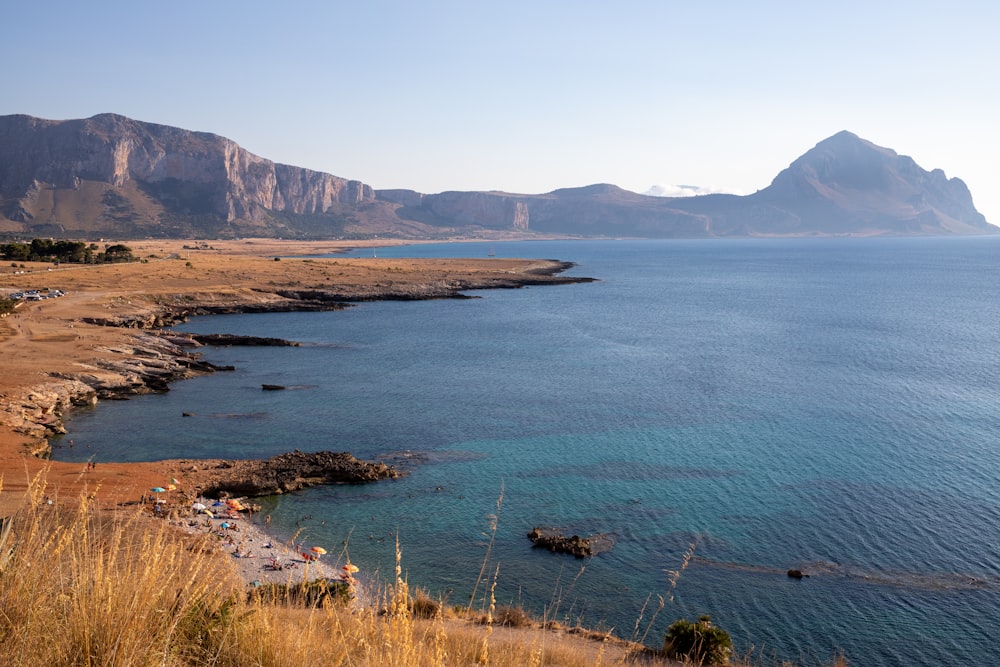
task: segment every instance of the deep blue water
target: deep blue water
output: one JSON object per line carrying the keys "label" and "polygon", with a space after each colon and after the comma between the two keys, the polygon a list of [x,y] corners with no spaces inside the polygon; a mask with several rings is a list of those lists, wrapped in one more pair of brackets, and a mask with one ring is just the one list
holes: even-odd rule
{"label": "deep blue water", "polygon": [[[557,618],[615,627],[620,636],[631,637],[647,598],[653,598],[638,627],[645,633],[658,597],[673,594],[645,639],[655,645],[671,620],[708,613],[739,645],[812,664],[842,649],[855,665],[992,665],[999,652],[991,638],[1000,627],[1000,331],[998,238],[702,241],[591,241],[419,246],[379,249],[379,257],[432,255],[545,257],[577,262],[571,274],[598,277],[599,283],[478,292],[479,299],[362,304],[342,312],[225,316],[195,319],[184,330],[280,336],[304,342],[298,348],[206,348],[205,357],[238,370],[175,384],[169,393],[80,411],[68,424],[77,445],[58,454],[107,460],[145,460],[169,457],[262,457],[293,449],[350,451],[366,459],[412,453],[406,479],[369,486],[321,488],[265,501],[274,530],[285,537],[302,527],[306,538],[335,551],[347,540],[352,561],[391,576],[397,534],[410,581],[465,604],[483,561],[491,514],[503,493],[489,571],[499,564],[498,603],[519,603]],[[536,524],[614,536],[614,549],[586,562],[531,549],[525,533]],[[695,557],[671,589],[669,576],[695,541]],[[262,392],[261,383],[289,384],[288,392]],[[814,574],[798,582],[785,576],[790,567]]]}

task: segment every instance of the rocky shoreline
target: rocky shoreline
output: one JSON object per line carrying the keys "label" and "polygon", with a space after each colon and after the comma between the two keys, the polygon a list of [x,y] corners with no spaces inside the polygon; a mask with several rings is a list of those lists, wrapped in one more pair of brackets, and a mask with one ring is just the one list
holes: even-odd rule
{"label": "rocky shoreline", "polygon": [[[52,453],[47,441],[54,435],[65,433],[63,420],[72,407],[93,406],[100,400],[121,400],[134,396],[169,390],[169,384],[175,381],[231,369],[206,362],[196,353],[192,353],[179,343],[176,335],[165,336],[153,331],[132,335],[127,343],[97,350],[99,356],[88,363],[78,363],[79,371],[74,373],[58,372],[50,373],[47,380],[29,388],[18,396],[0,396],[0,421],[14,432],[36,440],[29,449],[32,455],[46,458]],[[200,345],[192,341],[189,346]]]}
{"label": "rocky shoreline", "polygon": [[[124,400],[134,396],[168,391],[170,382],[233,369],[206,362],[188,348],[202,346],[203,335],[145,331],[134,335],[131,345],[110,348],[92,367],[73,374],[53,373],[50,380],[34,387],[16,401],[4,401],[0,409],[3,422],[15,432],[33,438],[28,453],[38,458],[49,458],[52,452],[49,438],[66,432],[63,421],[71,408],[96,405],[100,400]],[[205,497],[276,495],[323,484],[364,483],[399,477],[399,472],[383,463],[362,461],[347,453],[322,452],[304,453],[297,450],[265,460],[202,460],[190,462],[181,469],[193,484],[192,490]],[[280,339],[252,340],[248,337],[238,343],[208,337],[212,344],[238,344],[293,345],[297,343]]]}
{"label": "rocky shoreline", "polygon": [[[235,295],[205,292],[158,296],[140,305],[133,304],[122,312],[99,317],[91,314],[79,318],[80,329],[87,325],[126,330],[111,343],[92,348],[84,359],[78,359],[71,370],[42,372],[46,379],[32,386],[0,390],[0,424],[31,442],[25,448],[33,457],[50,458],[49,438],[66,432],[63,420],[74,407],[93,406],[101,400],[124,400],[137,395],[168,391],[171,382],[234,369],[206,363],[196,349],[206,344],[297,345],[292,341],[190,334],[163,330],[197,315],[278,312],[317,312],[348,308],[351,302],[386,300],[421,300],[445,298],[469,298],[461,291],[476,289],[506,289],[526,286],[591,282],[590,278],[556,276],[574,264],[546,259],[522,271],[492,272],[471,278],[439,279],[430,281],[341,285],[338,289],[255,288]],[[284,492],[316,484],[368,481],[395,476],[395,471],[380,464],[353,463],[349,474],[344,461],[304,461],[294,452],[279,460],[234,463],[206,474],[205,491],[252,495]]]}

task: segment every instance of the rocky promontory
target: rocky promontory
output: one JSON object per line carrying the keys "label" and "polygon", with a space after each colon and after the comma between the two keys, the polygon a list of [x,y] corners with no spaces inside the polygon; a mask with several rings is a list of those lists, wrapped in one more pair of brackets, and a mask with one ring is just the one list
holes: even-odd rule
{"label": "rocky promontory", "polygon": [[358,484],[396,478],[400,475],[394,468],[383,463],[363,461],[346,452],[339,453],[328,451],[307,453],[297,450],[263,460],[203,461],[196,466],[200,475],[200,486],[195,490],[206,497],[241,496],[254,497],[287,493],[318,485],[333,484]]}

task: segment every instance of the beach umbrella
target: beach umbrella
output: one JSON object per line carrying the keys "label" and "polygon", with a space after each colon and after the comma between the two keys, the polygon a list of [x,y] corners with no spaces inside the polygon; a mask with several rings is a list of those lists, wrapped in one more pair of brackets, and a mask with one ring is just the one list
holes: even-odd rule
{"label": "beach umbrella", "polygon": [[152,487],[150,490],[155,493],[162,493],[166,491],[166,489],[162,487]]}
{"label": "beach umbrella", "polygon": [[204,511],[208,508],[203,504],[199,502],[195,502],[197,503],[192,504],[191,508],[194,510],[199,512]]}
{"label": "beach umbrella", "polygon": [[175,477],[171,477],[170,482],[171,484],[175,485],[179,485],[180,483]]}
{"label": "beach umbrella", "polygon": [[350,563],[349,563],[345,565],[344,565],[342,569],[347,572],[350,573],[355,573],[359,571],[358,567]]}
{"label": "beach umbrella", "polygon": [[224,507],[225,505],[226,504],[220,501],[217,501],[212,504],[212,507]]}
{"label": "beach umbrella", "polygon": [[328,552],[322,547],[318,546],[314,546],[309,550],[315,553],[321,555],[325,554]]}
{"label": "beach umbrella", "polygon": [[224,529],[228,529],[230,526],[231,525],[227,522],[222,522],[220,525],[220,527]]}
{"label": "beach umbrella", "polygon": [[168,484],[166,488],[167,491],[171,491],[176,490],[177,487],[175,485],[171,484]]}
{"label": "beach umbrella", "polygon": [[215,516],[212,512],[206,509],[207,510],[203,510],[205,515],[206,515],[210,518],[214,518]]}

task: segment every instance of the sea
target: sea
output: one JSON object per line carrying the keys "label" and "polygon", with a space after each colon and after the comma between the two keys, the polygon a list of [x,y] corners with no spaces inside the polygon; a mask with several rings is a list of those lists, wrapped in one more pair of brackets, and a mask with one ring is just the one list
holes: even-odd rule
{"label": "sea", "polygon": [[[127,461],[202,457],[261,458],[296,449],[342,451],[395,464],[406,477],[369,485],[321,487],[262,500],[273,534],[325,547],[329,558],[351,558],[371,580],[393,579],[398,542],[404,577],[450,604],[481,609],[492,587],[497,605],[521,606],[548,619],[600,628],[659,647],[671,622],[706,615],[732,635],[737,653],[812,666],[842,653],[852,665],[1000,665],[1000,383],[1000,237],[707,240],[595,240],[436,244],[378,248],[378,258],[465,256],[551,258],[575,263],[566,275],[593,277],[596,282],[468,292],[469,299],[362,303],[338,312],[228,315],[194,318],[177,330],[274,336],[302,342],[300,347],[208,347],[204,359],[237,369],[177,383],[167,392],[75,411],[56,457],[64,460]],[[534,548],[526,534],[536,526],[598,539],[603,551],[585,560]],[[286,391],[262,391],[261,384],[285,384]]]}

